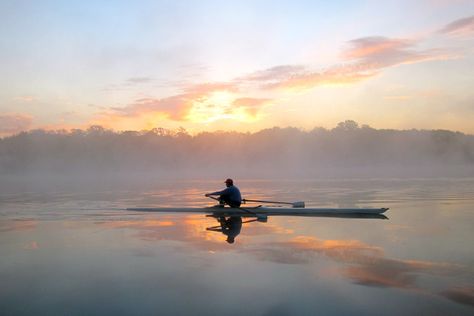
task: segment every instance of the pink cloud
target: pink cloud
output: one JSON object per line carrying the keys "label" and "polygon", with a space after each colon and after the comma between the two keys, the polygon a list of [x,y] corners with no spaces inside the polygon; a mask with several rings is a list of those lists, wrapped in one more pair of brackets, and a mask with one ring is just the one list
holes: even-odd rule
{"label": "pink cloud", "polygon": [[162,113],[174,120],[181,120],[188,112],[195,95],[187,94],[182,94],[161,99],[153,98],[145,98],[139,99],[127,106],[122,108],[116,107],[112,108],[112,115],[125,116],[129,117],[132,116],[137,116],[143,114],[157,112]]}
{"label": "pink cloud", "polygon": [[17,133],[29,129],[32,123],[32,117],[28,115],[22,114],[0,114],[0,135],[5,135]]}
{"label": "pink cloud", "polygon": [[301,90],[310,89],[322,85],[355,83],[372,77],[378,74],[383,70],[387,68],[403,64],[417,63],[432,60],[442,60],[457,57],[449,53],[438,49],[422,50],[416,49],[417,41],[406,39],[395,39],[383,37],[365,37],[349,41],[347,46],[341,54],[345,62],[341,64],[333,65],[319,71],[311,70],[307,67],[286,65],[272,68],[254,73],[244,78],[246,81],[256,81],[260,83],[260,87],[266,89],[292,89]]}
{"label": "pink cloud", "polygon": [[388,52],[399,51],[410,47],[413,45],[413,41],[408,40],[404,39],[392,39],[384,37],[363,37],[365,38],[360,38],[349,41],[349,48],[341,54],[347,59],[354,59],[363,58],[369,56],[380,55]]}
{"label": "pink cloud", "polygon": [[294,75],[298,75],[307,70],[306,66],[298,65],[281,65],[277,66],[263,70],[257,71],[239,79],[246,81],[272,81],[283,80]]}
{"label": "pink cloud", "polygon": [[419,50],[415,49],[417,42],[413,40],[403,39],[394,39],[383,37],[366,37],[349,41],[349,47],[343,52],[342,56],[349,61],[354,62],[363,67],[378,69],[394,66],[401,64],[407,64],[421,62],[431,60],[447,59],[453,56],[439,49]]}
{"label": "pink cloud", "polygon": [[471,17],[468,17],[456,20],[448,24],[440,30],[438,31],[441,33],[456,36],[469,36],[474,35],[474,16],[469,16]]}

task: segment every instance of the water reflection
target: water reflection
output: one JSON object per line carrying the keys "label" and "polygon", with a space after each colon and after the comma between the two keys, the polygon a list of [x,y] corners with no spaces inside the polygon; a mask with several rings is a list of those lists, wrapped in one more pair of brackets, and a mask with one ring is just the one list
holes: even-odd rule
{"label": "water reflection", "polygon": [[258,219],[254,219],[245,221],[242,220],[242,216],[233,216],[226,218],[221,216],[216,218],[219,223],[219,226],[212,226],[205,229],[208,231],[220,232],[227,237],[226,241],[230,244],[234,243],[236,238],[240,233],[242,228],[242,224],[254,222],[258,222]]}
{"label": "water reflection", "polygon": [[[355,239],[329,239],[319,238],[313,234],[305,235],[286,227],[281,223],[295,223],[289,220],[284,222],[260,222],[256,219],[249,219],[245,216],[232,216],[228,217],[191,215],[184,217],[182,221],[167,218],[128,223],[127,227],[132,227],[140,231],[137,236],[144,240],[155,241],[166,239],[179,241],[199,249],[205,249],[213,253],[220,251],[232,251],[242,256],[249,257],[265,262],[313,267],[318,274],[325,273],[318,268],[323,257],[333,263],[331,268],[332,272],[354,284],[375,288],[394,288],[431,296],[443,297],[461,304],[471,305],[473,301],[472,288],[464,286],[462,282],[456,281],[454,288],[450,288],[453,282],[447,282],[447,287],[442,291],[432,288],[419,279],[430,277],[437,280],[444,278],[461,279],[469,273],[469,269],[461,264],[404,258],[400,259],[387,256],[383,247]],[[301,226],[306,222],[314,222],[316,218],[307,218],[297,217],[296,223]],[[225,247],[226,242],[233,245],[242,236],[249,236],[237,247]],[[206,218],[216,220],[218,225],[209,226]],[[260,233],[271,237],[272,241],[267,238],[258,238]],[[383,218],[379,216],[358,217],[359,218]],[[174,223],[170,227],[162,223]],[[113,225],[118,228],[125,225]]]}
{"label": "water reflection", "polygon": [[[208,215],[208,217],[214,217],[220,225],[208,227],[205,230],[215,232],[219,232],[226,236],[227,243],[232,244],[235,242],[235,238],[241,233],[242,228],[242,224],[250,223],[254,222],[267,223],[267,217],[263,221],[261,218],[257,218],[244,221],[241,219],[245,216],[231,216],[227,217],[216,215]],[[373,219],[388,219],[385,215],[381,214],[345,214],[339,215],[321,214],[316,215],[300,215],[297,217],[323,217],[350,218],[355,218],[362,219],[360,218]],[[246,215],[247,218],[252,216]]]}

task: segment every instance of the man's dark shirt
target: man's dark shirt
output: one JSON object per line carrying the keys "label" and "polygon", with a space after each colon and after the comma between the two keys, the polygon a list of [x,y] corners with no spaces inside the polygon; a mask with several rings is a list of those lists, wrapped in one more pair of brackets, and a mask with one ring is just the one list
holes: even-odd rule
{"label": "man's dark shirt", "polygon": [[240,205],[242,200],[240,191],[237,187],[232,185],[221,191],[217,191],[209,194],[210,195],[219,195],[224,199],[231,201],[232,203]]}

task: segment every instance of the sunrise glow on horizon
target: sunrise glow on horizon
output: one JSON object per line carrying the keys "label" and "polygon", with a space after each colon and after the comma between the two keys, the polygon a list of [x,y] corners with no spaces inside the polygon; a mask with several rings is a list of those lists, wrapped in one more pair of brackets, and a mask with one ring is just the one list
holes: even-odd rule
{"label": "sunrise glow on horizon", "polygon": [[0,96],[0,136],[8,136],[25,130],[86,128],[93,124],[117,130],[140,130],[160,127],[172,129],[182,127],[191,132],[223,130],[254,131],[275,126],[309,129],[319,126],[331,128],[348,119],[377,128],[410,129],[445,129],[474,134],[474,1],[421,0],[380,2],[376,1],[144,1],[135,2],[1,1],[0,6],[2,25],[0,32],[1,91]]}

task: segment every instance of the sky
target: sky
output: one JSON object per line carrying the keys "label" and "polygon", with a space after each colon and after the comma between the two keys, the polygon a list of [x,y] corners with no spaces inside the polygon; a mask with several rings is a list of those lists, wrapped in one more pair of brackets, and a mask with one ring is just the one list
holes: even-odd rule
{"label": "sky", "polygon": [[348,119],[376,128],[411,129],[450,129],[474,135],[474,0],[364,1],[268,1],[262,0],[244,1],[47,1],[0,0],[0,137],[32,129],[72,129],[98,125],[117,130],[140,130],[158,127],[173,129],[182,127],[192,133],[217,130],[256,131],[274,126],[310,129],[317,127],[331,128]]}

